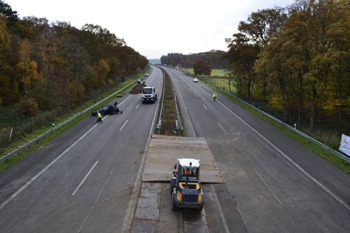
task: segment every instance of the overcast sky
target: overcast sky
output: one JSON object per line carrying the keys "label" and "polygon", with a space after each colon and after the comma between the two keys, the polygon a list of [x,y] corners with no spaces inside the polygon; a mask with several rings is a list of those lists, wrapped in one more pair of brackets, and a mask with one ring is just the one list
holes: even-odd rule
{"label": "overcast sky", "polygon": [[18,12],[20,18],[27,16],[44,17],[51,21],[60,21],[69,22],[80,30],[85,23],[99,25],[113,33],[119,38],[123,38],[128,45],[149,59],[157,59],[164,55],[175,52],[184,54],[205,52],[213,49],[227,51],[227,45],[224,40],[236,33],[239,21],[246,21],[249,15],[259,9],[273,8],[277,6],[285,7],[292,4],[295,0],[178,0],[174,1],[154,0],[62,0],[57,1],[41,0],[3,0]]}

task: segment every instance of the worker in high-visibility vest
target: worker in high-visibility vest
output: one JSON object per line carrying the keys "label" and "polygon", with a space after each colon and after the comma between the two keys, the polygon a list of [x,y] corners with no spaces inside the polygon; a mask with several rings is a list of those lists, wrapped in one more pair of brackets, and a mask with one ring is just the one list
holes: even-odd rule
{"label": "worker in high-visibility vest", "polygon": [[98,118],[97,122],[99,122],[103,123],[102,118],[102,116],[100,112],[97,112]]}
{"label": "worker in high-visibility vest", "polygon": [[215,92],[213,95],[214,102],[216,100],[217,94]]}

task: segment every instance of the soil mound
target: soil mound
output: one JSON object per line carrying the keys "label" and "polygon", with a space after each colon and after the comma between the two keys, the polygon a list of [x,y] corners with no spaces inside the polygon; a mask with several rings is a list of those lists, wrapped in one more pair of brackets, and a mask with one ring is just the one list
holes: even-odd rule
{"label": "soil mound", "polygon": [[137,86],[136,84],[130,92],[130,94],[140,94],[142,89],[142,88],[146,86],[145,84],[137,84]]}

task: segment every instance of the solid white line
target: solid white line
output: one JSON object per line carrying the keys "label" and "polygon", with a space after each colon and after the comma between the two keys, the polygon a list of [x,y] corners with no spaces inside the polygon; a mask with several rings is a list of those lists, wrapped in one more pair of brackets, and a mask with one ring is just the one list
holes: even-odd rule
{"label": "solid white line", "polygon": [[[120,157],[121,156],[119,156],[116,161],[107,179],[99,193],[94,203],[86,217],[83,222],[78,231],[78,232],[82,232],[81,231],[85,223],[91,214],[97,203],[100,198],[101,195],[104,190],[104,189],[111,177],[114,172],[115,169],[117,164],[118,164]],[[122,155],[124,151],[126,145],[128,145],[129,139],[128,139],[121,152]]]}
{"label": "solid white line", "polygon": [[219,122],[217,122],[221,129],[226,133],[227,133],[223,127],[221,126]]}
{"label": "solid white line", "polygon": [[[184,101],[181,95],[179,95],[178,99],[180,99],[185,109],[188,116],[189,116],[189,114],[187,109],[188,109],[184,102]],[[192,123],[190,119],[189,120],[188,122],[191,128],[194,135],[195,138],[196,136],[195,131]],[[175,85],[176,93],[178,94],[180,93],[178,88],[175,82],[173,82],[174,87]]]}
{"label": "solid white line", "polygon": [[[150,129],[148,138],[147,143],[145,147],[142,159],[134,185],[127,210],[124,219],[122,227],[120,232],[122,233],[127,232],[131,229],[133,223],[133,219],[136,207],[138,201],[138,197],[140,192],[142,181],[142,175],[144,167],[145,160],[148,153],[148,149],[151,138],[155,123],[157,115],[157,110],[154,114],[154,115]],[[156,110],[157,109],[159,109],[159,100],[157,104]]]}
{"label": "solid white line", "polygon": [[247,123],[237,115],[234,113],[224,105],[223,104],[219,102],[224,108],[225,108],[239,120],[254,132],[265,141],[270,145],[284,157],[290,162],[298,169],[325,191],[329,194],[336,200],[341,204],[347,209],[350,211],[350,207],[343,201],[335,195],[328,189],[318,181],[301,167],[295,162],[285,154],[276,146],[263,136],[256,130]]}
{"label": "solid white line", "polygon": [[4,202],[0,205],[0,210],[5,206],[18,195],[26,188],[32,183],[41,175],[47,170],[64,155],[71,149],[80,141],[100,123],[96,123],[95,125],[82,136],[68,148],[55,159],[47,166],[42,170],[35,176],[23,186],[15,193]]}
{"label": "solid white line", "polygon": [[6,230],[10,228],[13,224],[14,223],[18,220],[29,207],[31,205],[41,192],[49,181],[51,180],[52,176],[55,172],[56,170],[51,174],[50,175],[50,176],[44,184],[36,194],[35,196],[21,212],[7,227],[4,231],[5,233],[6,231]]}
{"label": "solid white line", "polygon": [[263,182],[265,185],[270,191],[281,205],[282,205],[282,203],[277,196],[270,187],[265,181],[262,177],[256,170],[254,167],[254,169],[255,171],[260,178]]}
{"label": "solid white line", "polygon": [[229,233],[230,232],[227,225],[224,215],[222,211],[222,209],[217,196],[213,184],[211,184],[212,192],[213,190],[213,195],[214,195],[217,202],[217,205],[216,205],[220,213],[221,218],[223,222],[223,223],[226,233]]}
{"label": "solid white line", "polygon": [[126,121],[120,129],[120,132],[122,130],[128,121],[127,119]]}
{"label": "solid white line", "polygon": [[203,104],[203,105],[207,111],[207,107]]}
{"label": "solid white line", "polygon": [[[237,115],[230,110],[230,109],[220,102],[221,101],[215,100],[239,120],[254,132],[265,141],[270,145],[284,157],[290,162],[298,169],[325,191],[341,204],[348,210],[350,211],[350,206],[348,205],[342,200],[335,195],[328,189],[318,181],[301,167],[295,162],[285,154],[276,146],[263,136],[256,130],[247,123]],[[212,96],[212,95],[202,88],[203,87],[197,86],[200,88],[209,95]]]}
{"label": "solid white line", "polygon": [[92,168],[90,170],[78,186],[72,194],[73,195],[75,195],[76,191],[77,192],[84,182],[89,175],[97,164],[99,162],[97,161],[96,161]]}

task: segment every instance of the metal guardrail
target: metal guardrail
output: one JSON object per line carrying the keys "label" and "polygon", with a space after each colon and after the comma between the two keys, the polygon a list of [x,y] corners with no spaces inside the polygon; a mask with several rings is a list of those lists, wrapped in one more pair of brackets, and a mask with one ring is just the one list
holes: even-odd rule
{"label": "metal guardrail", "polygon": [[64,121],[56,126],[54,126],[48,131],[44,132],[44,134],[37,136],[32,140],[29,141],[25,144],[16,148],[14,151],[7,153],[2,157],[0,158],[0,162],[7,159],[15,154],[28,147],[32,144],[47,136],[47,135],[63,126],[69,122],[73,120],[83,114],[105,101],[114,96],[118,93],[122,91],[126,88],[128,88],[128,87],[136,82],[136,79],[135,81],[126,86],[112,94],[95,104],[84,110],[83,111],[76,114]]}
{"label": "metal guardrail", "polygon": [[183,128],[181,119],[178,105],[177,100],[177,93],[174,87],[174,85],[172,82],[172,87],[174,95],[175,106],[176,110],[177,117],[175,129],[176,131],[180,129],[182,132],[183,130]]}
{"label": "metal guardrail", "polygon": [[[162,122],[164,111],[164,106],[165,96],[164,98],[165,92],[165,82],[163,81],[163,85],[162,92],[161,101],[162,99],[161,104],[159,117],[158,126],[157,124],[158,133],[160,134],[162,130]],[[163,79],[164,81],[165,75],[164,71],[162,70],[163,75]]]}
{"label": "metal guardrail", "polygon": [[217,89],[219,90],[241,102],[245,104],[266,116],[275,121],[285,126],[302,136],[322,147],[327,150],[328,150],[329,153],[332,153],[345,160],[348,162],[350,162],[350,157],[347,156],[331,148],[316,140],[308,135],[289,125],[273,116],[248,103],[233,95],[221,89]]}

